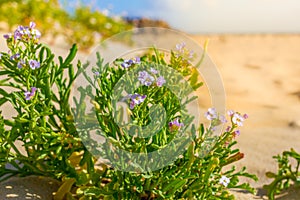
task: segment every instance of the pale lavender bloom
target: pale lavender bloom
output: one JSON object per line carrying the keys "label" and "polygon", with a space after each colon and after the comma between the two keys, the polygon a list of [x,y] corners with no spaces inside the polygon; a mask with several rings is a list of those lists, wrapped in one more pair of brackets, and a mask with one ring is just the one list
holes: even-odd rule
{"label": "pale lavender bloom", "polygon": [[212,120],[217,118],[218,116],[215,108],[210,108],[209,107],[208,112],[205,113],[205,117],[209,120]]}
{"label": "pale lavender bloom", "polygon": [[243,117],[245,119],[249,118],[248,114],[244,114]]}
{"label": "pale lavender bloom", "polygon": [[124,60],[124,62],[120,65],[124,68],[128,68],[133,64],[133,60]]}
{"label": "pale lavender bloom", "polygon": [[233,116],[234,113],[236,113],[232,110],[228,110],[227,113],[229,116]]}
{"label": "pale lavender bloom", "polygon": [[139,64],[140,62],[140,58],[138,57],[136,57],[134,61],[133,59],[124,60],[124,62],[120,65],[124,68],[128,68],[132,65],[135,64]]}
{"label": "pale lavender bloom", "polygon": [[17,64],[17,66],[20,70],[25,64],[24,59],[23,61],[22,58]]}
{"label": "pale lavender bloom", "polygon": [[192,59],[193,58],[195,53],[194,52],[192,49],[189,53],[189,58]]}
{"label": "pale lavender bloom", "polygon": [[210,130],[214,132],[215,131],[217,130],[217,127],[215,126],[210,126]]}
{"label": "pale lavender bloom", "polygon": [[100,72],[96,71],[93,73],[97,76],[101,75],[100,74]]}
{"label": "pale lavender bloom", "polygon": [[234,113],[232,117],[232,122],[235,124],[239,126],[243,126],[243,122],[245,119],[240,114],[236,113]]}
{"label": "pale lavender bloom", "polygon": [[36,29],[34,29],[36,25],[34,22],[30,22],[29,27],[25,26],[27,27],[22,26],[18,26],[14,33],[14,39],[16,40],[20,40],[24,39],[27,40],[31,38],[37,40],[35,39],[39,39],[41,36],[41,32]]}
{"label": "pale lavender bloom", "polygon": [[220,115],[219,118],[220,122],[222,123],[226,123],[227,121],[224,115]]}
{"label": "pale lavender bloom", "polygon": [[28,61],[30,68],[34,69],[32,70],[36,69],[40,67],[40,63],[38,61],[34,60],[29,60],[29,63]]}
{"label": "pale lavender bloom", "polygon": [[40,30],[39,32],[37,29],[32,29],[32,35],[36,36],[35,37],[35,39],[39,39],[41,36]]}
{"label": "pale lavender bloom", "polygon": [[30,28],[33,29],[36,27],[36,23],[31,21],[29,25]]}
{"label": "pale lavender bloom", "polygon": [[6,40],[11,38],[12,36],[12,34],[10,33],[6,34],[3,35],[4,39],[6,39]]}
{"label": "pale lavender bloom", "polygon": [[130,105],[130,109],[134,109],[135,106],[141,104],[145,100],[147,96],[145,95],[141,95],[136,93],[134,94],[129,95],[131,100]]}
{"label": "pale lavender bloom", "polygon": [[158,72],[156,69],[152,68],[150,68],[150,72],[153,74],[157,74]]}
{"label": "pale lavender bloom", "polygon": [[141,84],[146,86],[150,86],[153,82],[155,80],[153,76],[152,76],[146,71],[140,71],[139,74],[138,79],[141,83]]}
{"label": "pale lavender bloom", "polygon": [[18,26],[14,33],[14,38],[15,40],[20,39],[22,39],[24,27],[22,26]]}
{"label": "pale lavender bloom", "polygon": [[237,130],[234,132],[235,136],[239,136],[240,134],[240,130]]}
{"label": "pale lavender bloom", "polygon": [[20,58],[20,54],[18,53],[15,54],[10,57],[10,60],[16,60]]}
{"label": "pale lavender bloom", "polygon": [[230,182],[230,179],[225,176],[222,176],[220,180],[219,179],[219,184],[223,185],[223,186],[227,187]]}
{"label": "pale lavender bloom", "polygon": [[34,39],[39,39],[41,36],[40,30],[39,32],[36,28],[35,30],[36,24],[37,23],[31,22],[30,21],[29,28],[31,32],[29,32],[29,37],[33,36]]}
{"label": "pale lavender bloom", "polygon": [[186,45],[186,43],[185,42],[181,42],[183,43],[176,44],[176,50],[180,52],[183,52]]}
{"label": "pale lavender bloom", "polygon": [[140,57],[136,57],[134,61],[134,64],[138,64],[142,61],[140,61]]}
{"label": "pale lavender bloom", "polygon": [[24,36],[24,35],[28,37],[31,37],[31,33],[28,27],[24,27],[24,28],[21,32],[22,35]]}
{"label": "pale lavender bloom", "polygon": [[3,54],[0,53],[0,60],[2,58]]}
{"label": "pale lavender bloom", "polygon": [[31,91],[26,91],[24,92],[25,98],[25,100],[29,100],[34,96],[37,89],[36,87],[31,87]]}
{"label": "pale lavender bloom", "polygon": [[181,122],[179,122],[179,118],[176,118],[175,120],[168,123],[169,129],[172,131],[180,129],[179,128],[184,126],[185,125]]}
{"label": "pale lavender bloom", "polygon": [[156,83],[158,87],[162,87],[163,84],[167,82],[166,81],[163,76],[159,76],[161,77],[158,77]]}

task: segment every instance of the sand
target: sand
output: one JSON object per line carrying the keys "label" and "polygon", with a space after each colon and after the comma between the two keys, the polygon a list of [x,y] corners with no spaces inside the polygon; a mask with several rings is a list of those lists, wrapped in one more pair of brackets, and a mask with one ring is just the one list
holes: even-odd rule
{"label": "sand", "polygon": [[[259,178],[259,182],[251,182],[252,185],[258,189],[258,195],[253,195],[235,192],[237,199],[265,199],[264,193],[261,189],[263,185],[271,181],[264,176],[267,171],[277,171],[277,165],[272,156],[276,155],[285,150],[292,148],[300,152],[300,56],[298,55],[300,51],[300,35],[204,35],[200,36],[193,35],[192,38],[202,45],[206,39],[210,40],[208,48],[208,54],[217,66],[223,80],[227,98],[227,108],[232,109],[249,114],[249,118],[241,129],[241,134],[237,139],[240,150],[245,154],[245,158],[235,164],[237,167],[246,166],[249,172],[256,174]],[[16,178],[0,184],[0,199],[25,199],[26,195],[31,199],[50,199],[49,196],[54,190],[48,188],[43,190],[44,186],[36,182],[37,177],[24,178]],[[60,39],[51,44],[51,48],[60,55],[65,56],[70,47]],[[299,199],[300,194],[294,190],[290,190],[284,197],[278,199]],[[3,50],[4,41],[0,39],[1,50]],[[87,57],[85,53],[80,53],[79,58]],[[15,194],[19,197],[13,196],[9,197],[9,194]],[[34,193],[42,197],[33,196]],[[55,187],[52,182],[51,186]],[[32,195],[29,197],[27,193]],[[10,189],[11,186],[14,190]],[[28,191],[24,190],[25,187]]]}

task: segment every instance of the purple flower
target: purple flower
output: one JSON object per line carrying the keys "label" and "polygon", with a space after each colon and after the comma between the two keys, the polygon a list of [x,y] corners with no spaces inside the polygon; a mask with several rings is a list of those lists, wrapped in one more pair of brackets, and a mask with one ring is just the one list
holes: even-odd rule
{"label": "purple flower", "polygon": [[31,87],[31,91],[26,91],[24,92],[25,98],[25,100],[29,100],[34,96],[37,89],[36,87]]}
{"label": "purple flower", "polygon": [[2,58],[3,54],[1,52],[0,55],[0,60]]}
{"label": "purple flower", "polygon": [[185,42],[181,42],[183,43],[176,44],[176,50],[180,52],[183,52],[186,45],[186,43]]}
{"label": "purple flower", "polygon": [[129,96],[131,100],[130,105],[130,109],[134,109],[135,106],[141,104],[145,100],[147,96],[145,95],[141,95],[136,93],[134,94],[130,94]]}
{"label": "purple flower", "polygon": [[[35,28],[36,24],[34,22],[30,22],[29,27],[27,26],[18,26],[16,30],[14,32],[14,39],[17,40],[23,40],[28,41],[29,39],[33,39],[34,41],[40,38],[41,37],[41,33],[36,29]],[[7,39],[11,38],[10,37],[10,35],[5,35],[4,37]]]}
{"label": "purple flower", "polygon": [[131,65],[140,63],[140,58],[138,57],[136,57],[135,60],[131,59],[127,60],[123,60],[125,61],[120,65],[124,68],[129,68]]}
{"label": "purple flower", "polygon": [[157,74],[158,72],[156,69],[152,68],[150,68],[150,72],[153,74]]}
{"label": "purple flower", "polygon": [[240,130],[237,130],[234,132],[234,136],[239,136],[240,134]]}
{"label": "purple flower", "polygon": [[153,82],[155,80],[153,76],[151,76],[148,72],[144,71],[140,71],[139,74],[138,79],[141,83],[141,84],[146,86],[150,86]]}
{"label": "purple flower", "polygon": [[39,32],[37,29],[32,29],[32,34],[34,37],[34,39],[39,39],[41,36],[40,30]]}
{"label": "purple flower", "polygon": [[170,131],[175,131],[179,129],[179,128],[184,126],[184,124],[178,121],[180,120],[177,118],[175,120],[168,123],[168,124]]}
{"label": "purple flower", "polygon": [[7,40],[11,38],[12,36],[12,34],[10,33],[6,34],[4,34],[3,37]]}
{"label": "purple flower", "polygon": [[22,58],[17,64],[17,66],[20,70],[25,64],[24,59],[23,61]]}
{"label": "purple flower", "polygon": [[120,65],[124,68],[128,68],[133,64],[133,60],[124,60],[124,62]]}
{"label": "purple flower", "polygon": [[18,53],[15,54],[10,57],[10,60],[16,60],[20,58],[20,54]]}
{"label": "purple flower", "polygon": [[29,63],[28,61],[30,68],[34,69],[32,70],[36,69],[40,67],[40,63],[38,61],[34,60],[29,60]]}
{"label": "purple flower", "polygon": [[192,49],[189,53],[189,58],[192,59],[193,58],[195,53],[194,52]]}
{"label": "purple flower", "polygon": [[209,107],[208,112],[205,113],[205,117],[209,120],[217,119],[218,116],[215,108],[210,108]]}
{"label": "purple flower", "polygon": [[219,118],[220,122],[224,124],[225,123],[227,122],[226,117],[224,115],[220,115]]}
{"label": "purple flower", "polygon": [[24,27],[22,26],[18,26],[14,33],[14,39],[17,40],[19,39],[20,41],[22,39]]}
{"label": "purple flower", "polygon": [[166,81],[163,76],[161,76],[157,78],[156,83],[158,87],[162,87],[163,84],[167,82]]}
{"label": "purple flower", "polygon": [[100,72],[96,71],[93,73],[97,76],[101,75],[100,74]]}
{"label": "purple flower", "polygon": [[136,57],[134,62],[135,64],[139,64],[141,61],[140,62],[140,57]]}
{"label": "purple flower", "polygon": [[234,113],[236,113],[232,110],[228,110],[227,113],[229,116],[233,116]]}
{"label": "purple flower", "polygon": [[244,114],[243,117],[245,119],[249,118],[248,114]]}
{"label": "purple flower", "polygon": [[29,26],[32,30],[33,29],[36,27],[36,23],[34,22],[30,22]]}

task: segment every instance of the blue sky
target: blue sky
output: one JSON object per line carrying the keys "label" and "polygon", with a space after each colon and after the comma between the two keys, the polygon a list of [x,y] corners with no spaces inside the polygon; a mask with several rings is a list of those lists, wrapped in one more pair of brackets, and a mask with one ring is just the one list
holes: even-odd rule
{"label": "blue sky", "polygon": [[[173,27],[191,33],[300,33],[300,0],[97,0],[81,0],[81,2],[87,5],[91,5],[95,8],[109,13],[111,15],[121,15],[134,17],[141,16],[157,19],[162,19],[166,21]],[[72,0],[67,3],[70,8],[75,6],[78,0]]]}

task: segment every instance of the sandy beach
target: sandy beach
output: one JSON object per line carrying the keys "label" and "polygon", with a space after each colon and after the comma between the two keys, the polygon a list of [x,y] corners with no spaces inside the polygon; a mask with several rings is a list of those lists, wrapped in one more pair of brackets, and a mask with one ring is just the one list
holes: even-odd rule
{"label": "sandy beach", "polygon": [[[292,148],[300,152],[300,58],[299,54],[300,50],[300,35],[192,35],[189,36],[203,46],[205,40],[209,38],[208,54],[217,66],[222,77],[226,93],[227,109],[233,109],[240,112],[249,114],[249,118],[241,129],[241,134],[237,139],[240,150],[245,154],[245,158],[235,164],[237,167],[246,166],[249,172],[257,175],[259,178],[259,182],[250,182],[254,187],[258,189],[258,195],[253,195],[241,193],[235,193],[237,198],[241,200],[246,199],[265,199],[264,193],[261,189],[263,185],[272,181],[264,176],[267,171],[277,172],[277,165],[272,156],[279,154],[283,151]],[[0,199],[47,199],[31,196],[26,198],[26,192],[17,193],[18,189],[22,185],[28,189],[30,194],[41,191],[36,181],[24,181],[20,178],[20,183],[16,183],[15,179],[0,184]],[[54,52],[62,56],[66,56],[70,47],[59,39],[50,45]],[[300,193],[293,191],[278,199],[299,199]],[[0,51],[5,50],[5,41],[1,37],[0,42]],[[85,58],[86,54],[81,52],[78,56],[79,59]],[[44,193],[52,193],[53,189],[44,189]],[[50,41],[44,40],[47,44]],[[10,194],[16,194],[17,196],[12,195],[8,196]]]}

